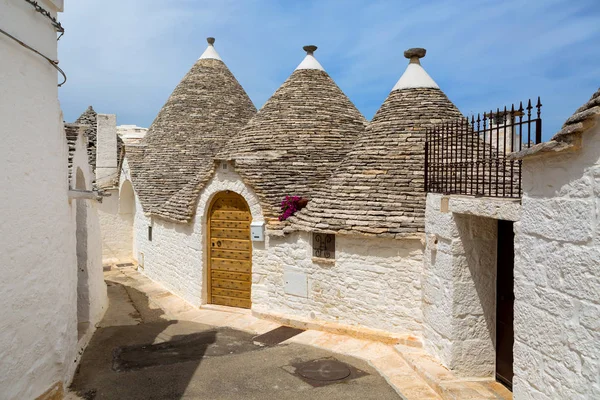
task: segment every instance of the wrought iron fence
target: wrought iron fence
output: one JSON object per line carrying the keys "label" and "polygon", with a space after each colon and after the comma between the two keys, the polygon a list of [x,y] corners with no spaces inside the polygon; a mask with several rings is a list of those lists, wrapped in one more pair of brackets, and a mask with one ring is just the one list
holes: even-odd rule
{"label": "wrought iron fence", "polygon": [[533,107],[530,99],[525,108],[521,102],[518,108],[514,106],[484,113],[435,126],[426,130],[425,159],[425,188],[427,192],[496,197],[520,198],[522,194],[521,181],[521,160],[510,160],[506,158],[507,154],[527,148],[542,141],[541,101],[538,96],[537,104]]}

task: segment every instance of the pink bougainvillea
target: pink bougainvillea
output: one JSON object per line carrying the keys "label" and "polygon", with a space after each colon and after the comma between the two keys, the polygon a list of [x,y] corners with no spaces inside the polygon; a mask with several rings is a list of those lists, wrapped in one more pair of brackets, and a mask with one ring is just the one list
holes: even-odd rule
{"label": "pink bougainvillea", "polygon": [[305,207],[309,200],[303,198],[299,196],[286,196],[281,203],[281,207],[282,213],[279,217],[279,220],[282,221],[286,220],[293,215],[298,211]]}

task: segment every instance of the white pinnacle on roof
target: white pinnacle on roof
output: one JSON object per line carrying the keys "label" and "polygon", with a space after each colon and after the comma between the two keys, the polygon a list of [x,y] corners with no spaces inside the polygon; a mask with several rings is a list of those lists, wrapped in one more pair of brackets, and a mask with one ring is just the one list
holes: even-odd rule
{"label": "white pinnacle on roof", "polygon": [[412,48],[404,51],[404,56],[410,59],[410,63],[401,77],[393,88],[392,91],[400,89],[419,88],[440,88],[437,84],[421,66],[419,59],[425,56],[426,50],[422,48]]}
{"label": "white pinnacle on roof", "polygon": [[204,52],[199,58],[200,59],[214,59],[222,61],[222,60],[217,52],[214,47],[215,38],[211,37],[207,37],[208,46],[207,48]]}
{"label": "white pinnacle on roof", "polygon": [[306,57],[303,60],[298,66],[296,70],[310,69],[314,69],[318,70],[325,71],[321,65],[316,59],[313,54],[317,49],[317,46],[312,45],[308,45],[303,47],[303,48],[307,53]]}

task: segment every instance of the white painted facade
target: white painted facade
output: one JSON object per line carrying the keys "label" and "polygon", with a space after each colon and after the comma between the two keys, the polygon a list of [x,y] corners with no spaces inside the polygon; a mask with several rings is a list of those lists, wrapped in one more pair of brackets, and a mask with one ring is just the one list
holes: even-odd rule
{"label": "white painted facade", "polygon": [[[71,211],[71,218],[75,235],[75,241],[77,264],[77,316],[79,339],[78,350],[84,348],[91,337],[96,325],[102,318],[108,306],[107,288],[103,278],[101,228],[98,210],[100,203],[94,200],[84,199],[70,199]],[[95,177],[93,170],[88,161],[87,144],[87,138],[84,134],[80,134],[77,140],[72,169],[71,188],[92,191],[92,183]]]}
{"label": "white painted facade", "polygon": [[[0,169],[3,174],[3,187],[0,193],[0,252],[2,256],[0,288],[0,395],[4,399],[30,399],[38,397],[50,389],[68,385],[76,368],[78,355],[77,310],[76,201],[68,201],[67,148],[62,116],[58,102],[57,71],[44,59],[4,35],[0,35],[0,52],[2,60],[0,64],[0,135],[3,143],[0,149]],[[49,20],[24,1],[1,1],[0,6],[0,26],[10,34],[52,59],[57,60],[57,34]],[[62,1],[38,0],[39,4],[54,16],[62,9]],[[102,306],[94,306],[89,309],[92,319],[100,316]],[[95,293],[95,283],[91,284],[91,292]],[[88,246],[90,256],[94,255],[92,248]],[[89,225],[93,225],[93,218],[88,218]]]}
{"label": "white painted facade", "polygon": [[133,224],[135,213],[135,200],[130,181],[126,181],[121,184],[121,190],[116,189],[112,189],[105,191],[110,197],[104,197],[102,203],[98,205],[98,211],[102,233],[102,260],[103,264],[107,264],[128,263],[133,261]]}
{"label": "white painted facade", "polygon": [[[311,234],[304,232],[282,236],[265,235],[265,242],[253,241],[252,258],[252,309],[262,314],[275,314],[295,318],[366,327],[396,333],[420,336],[422,319],[421,312],[421,283],[420,278],[423,262],[423,245],[420,239],[401,240],[371,239],[336,236],[336,260],[334,265],[312,260]],[[152,279],[158,281],[190,303],[198,306],[208,302],[206,295],[206,221],[211,200],[219,191],[230,190],[242,195],[249,205],[254,223],[264,221],[257,195],[245,184],[229,163],[226,169],[219,162],[215,174],[200,194],[195,217],[192,224],[179,224],[144,216],[140,204],[136,204],[135,228],[136,258],[143,266],[144,273]],[[285,279],[291,275],[303,282],[297,291],[289,291]],[[148,226],[152,226],[152,241],[148,240]]]}
{"label": "white painted facade", "polygon": [[515,368],[514,395],[516,399],[600,399],[600,121],[596,121],[596,126],[582,134],[582,142],[579,150],[523,159],[523,185],[524,191],[521,222],[517,227],[515,274],[515,331],[514,364]]}
{"label": "white painted facade", "polygon": [[[276,314],[301,320],[321,321],[381,330],[397,334],[409,334],[420,336],[422,323],[421,302],[421,274],[423,262],[423,246],[420,239],[400,240],[355,237],[335,235],[335,263],[325,260],[320,260],[312,257],[312,234],[307,232],[295,232],[284,237],[267,236],[265,250],[253,257],[252,309],[262,314]],[[293,290],[293,281],[305,281],[305,290]]]}

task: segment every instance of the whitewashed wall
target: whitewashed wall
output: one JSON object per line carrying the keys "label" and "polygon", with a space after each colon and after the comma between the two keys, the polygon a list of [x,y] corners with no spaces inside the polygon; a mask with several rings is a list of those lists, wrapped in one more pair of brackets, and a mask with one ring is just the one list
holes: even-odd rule
{"label": "whitewashed wall", "polygon": [[[291,317],[301,317],[352,325],[359,325],[400,333],[420,334],[421,330],[421,274],[423,263],[423,246],[420,240],[396,240],[342,237],[336,237],[336,262],[335,266],[313,263],[309,233],[295,233],[284,237],[268,236],[265,242],[253,242],[253,264],[252,307],[258,312],[285,314]],[[144,273],[162,284],[194,305],[205,304],[206,272],[203,267],[207,263],[205,251],[206,218],[213,195],[224,190],[230,190],[242,195],[249,205],[254,222],[263,221],[262,211],[256,195],[229,166],[226,171],[220,165],[215,175],[201,192],[193,224],[176,224],[144,216],[138,203],[135,221],[135,234],[138,254],[143,253]],[[284,286],[284,272],[301,272],[306,278],[306,296],[300,297],[286,293]],[[153,224],[152,242],[148,241],[148,227]]]}
{"label": "whitewashed wall", "polygon": [[[76,272],[75,239],[67,193],[67,148],[58,101],[57,72],[48,62],[5,36],[0,34],[0,138],[0,170],[2,185],[0,192],[0,272],[2,276],[0,280],[0,396],[4,399],[29,399],[37,397],[56,383],[69,381],[76,350]],[[57,35],[45,17],[34,11],[30,4],[23,1],[0,1],[0,27],[51,58],[57,59]],[[62,2],[41,0],[40,4],[54,15]]]}
{"label": "whitewashed wall", "polygon": [[121,182],[120,189],[116,189],[104,190],[111,195],[103,199],[102,203],[98,204],[98,212],[100,221],[102,237],[102,260],[104,264],[124,263],[130,262],[134,259],[133,252],[133,230],[135,211],[135,199],[133,191],[130,181],[126,179]]}
{"label": "whitewashed wall", "polygon": [[[447,367],[460,376],[492,377],[495,370],[495,329],[496,319],[495,306],[497,223],[495,219],[456,213],[450,211],[442,212],[441,207],[442,195],[429,193],[427,198],[426,217],[426,236],[425,263],[423,282],[424,347],[435,356]],[[476,203],[487,200],[471,199],[471,205],[464,208],[471,212],[480,208]],[[464,206],[465,199],[459,205]]]}
{"label": "whitewashed wall", "polygon": [[[96,325],[101,320],[108,306],[107,289],[104,279],[102,264],[102,252],[101,229],[98,213],[99,204],[96,200],[82,199],[76,200],[70,200],[72,228],[75,236],[75,242],[77,261],[77,309],[78,321],[84,325],[78,327],[80,334],[87,331],[86,339],[78,344],[79,347],[85,347]],[[88,160],[87,146],[87,139],[84,135],[80,134],[76,142],[73,160],[71,187],[83,190],[92,190],[92,183],[95,176]]]}
{"label": "whitewashed wall", "polygon": [[[253,310],[264,313],[276,313],[284,315],[378,329],[396,333],[407,333],[420,335],[422,323],[421,304],[421,274],[423,266],[423,246],[420,240],[397,240],[336,235],[336,259],[334,265],[314,262],[312,256],[311,233],[299,232],[283,237],[269,236],[266,243],[267,251],[259,253],[255,258],[253,266]],[[297,282],[306,280],[306,291],[286,290],[285,281],[291,278]]]}
{"label": "whitewashed wall", "polygon": [[594,129],[583,134],[582,148],[578,152],[551,155],[523,160],[523,185],[524,189],[522,217],[516,243],[515,286],[515,336],[514,359],[515,375],[513,388],[515,399],[600,399],[600,120]]}

